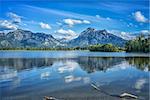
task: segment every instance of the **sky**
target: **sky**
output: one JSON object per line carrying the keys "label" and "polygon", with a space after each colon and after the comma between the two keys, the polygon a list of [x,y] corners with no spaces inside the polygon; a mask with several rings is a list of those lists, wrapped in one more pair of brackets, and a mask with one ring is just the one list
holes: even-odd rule
{"label": "sky", "polygon": [[149,15],[149,0],[0,0],[0,31],[6,31],[20,29],[29,30],[33,32],[43,32],[47,34],[50,34],[57,38],[67,38],[69,39],[77,37],[82,31],[89,27],[94,28],[98,30],[105,29],[109,32],[113,33],[117,35],[123,35],[135,33],[138,34],[141,32],[148,34],[149,33],[149,22],[150,24]]}

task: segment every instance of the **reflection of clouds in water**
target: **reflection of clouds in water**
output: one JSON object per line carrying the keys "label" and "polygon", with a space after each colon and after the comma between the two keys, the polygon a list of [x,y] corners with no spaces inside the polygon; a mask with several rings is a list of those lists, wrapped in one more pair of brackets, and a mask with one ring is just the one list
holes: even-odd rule
{"label": "reflection of clouds in water", "polygon": [[41,72],[41,77],[39,78],[44,79],[48,79],[50,75],[50,72],[43,72],[42,74]]}
{"label": "reflection of clouds in water", "polygon": [[77,62],[71,61],[66,61],[68,62],[64,62],[61,67],[58,68],[59,73],[64,73],[65,71],[70,72],[72,72],[79,66]]}
{"label": "reflection of clouds in water", "polygon": [[[66,61],[64,62],[60,62],[58,63],[57,61],[58,65],[56,66],[60,66],[58,68],[58,72],[60,73],[73,72],[75,69],[76,71],[76,69],[79,65],[77,62],[73,61]],[[82,80],[84,84],[90,83],[90,78],[88,77],[76,77],[72,75],[69,75],[64,77],[65,83],[68,83],[77,81],[81,81]]]}
{"label": "reflection of clouds in water", "polygon": [[20,86],[21,79],[20,79],[16,70],[11,69],[4,67],[6,68],[0,69],[0,82],[6,81],[10,81],[11,83],[11,87],[9,87],[9,89],[13,89],[18,87],[19,86]]}
{"label": "reflection of clouds in water", "polygon": [[150,72],[149,71],[148,67],[145,67],[144,71],[146,72]]}
{"label": "reflection of clouds in water", "polygon": [[12,69],[8,69],[4,68],[5,69],[1,69],[0,76],[0,80],[6,80],[11,79],[17,77],[17,71]]}
{"label": "reflection of clouds in water", "polygon": [[83,78],[79,77],[75,77],[72,75],[67,76],[65,78],[65,82],[68,83],[75,81],[79,81]]}
{"label": "reflection of clouds in water", "polygon": [[142,88],[147,81],[144,77],[143,79],[138,79],[135,84],[135,88],[139,90],[142,89]]}
{"label": "reflection of clouds in water", "polygon": [[72,75],[68,75],[70,76],[67,76],[63,79],[65,79],[65,83],[69,83],[77,81],[79,81],[83,80],[83,83],[86,84],[90,83],[90,78],[88,77],[76,77]]}
{"label": "reflection of clouds in water", "polygon": [[130,67],[129,63],[125,61],[120,64],[116,65],[111,68],[107,69],[107,71],[114,71],[125,70]]}
{"label": "reflection of clouds in water", "polygon": [[10,87],[11,89],[16,88],[20,86],[21,80],[19,77],[17,77],[13,80],[12,84],[14,84]]}

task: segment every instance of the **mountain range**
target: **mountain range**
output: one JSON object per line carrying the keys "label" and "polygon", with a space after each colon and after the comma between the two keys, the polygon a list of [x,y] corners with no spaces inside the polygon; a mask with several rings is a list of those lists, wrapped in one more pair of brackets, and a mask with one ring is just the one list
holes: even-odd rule
{"label": "mountain range", "polygon": [[59,40],[54,38],[52,35],[43,33],[34,33],[30,31],[19,29],[16,30],[11,32],[5,33],[0,33],[0,48],[25,48],[29,47],[46,48],[54,48],[59,46],[68,47],[85,47],[90,45],[99,44],[105,44],[110,43],[121,47],[125,44],[127,40],[126,40],[122,38],[107,32],[106,30],[96,30],[93,28],[88,28],[82,32],[81,33],[78,37],[69,41],[63,40],[64,39]]}
{"label": "mountain range", "polygon": [[9,48],[14,47],[12,48],[21,47],[26,47],[24,48],[29,47],[55,47],[61,44],[60,43],[60,42],[53,37],[52,35],[43,33],[33,33],[30,31],[18,29],[17,30],[7,33],[8,34],[1,33],[0,38],[0,47],[11,47]]}

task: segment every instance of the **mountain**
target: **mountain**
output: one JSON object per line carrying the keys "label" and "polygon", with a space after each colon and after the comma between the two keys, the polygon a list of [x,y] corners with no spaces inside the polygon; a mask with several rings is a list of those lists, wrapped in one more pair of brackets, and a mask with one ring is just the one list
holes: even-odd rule
{"label": "mountain", "polygon": [[127,41],[122,38],[107,32],[106,30],[96,30],[93,28],[88,28],[82,32],[81,33],[78,37],[68,42],[68,45],[72,47],[75,46],[85,47],[85,46],[97,44],[105,44],[110,43],[117,46],[123,47],[125,44],[126,42]]}
{"label": "mountain", "polygon": [[14,47],[12,48],[19,47],[54,47],[60,45],[60,42],[53,37],[52,35],[43,33],[33,33],[30,31],[18,29],[17,30],[10,32],[6,34],[2,33],[0,33],[0,46],[1,48],[8,47]]}
{"label": "mountain", "polygon": [[104,44],[111,43],[118,46],[123,47],[126,41],[127,40],[122,39],[122,38],[107,32],[106,30],[96,30],[92,28],[87,28],[85,31],[81,32],[81,34],[76,38],[69,41],[68,40],[64,38],[59,40],[54,38],[52,35],[43,33],[34,33],[30,31],[19,29],[16,30],[11,32],[5,33],[0,33],[0,48],[19,48],[34,47],[39,48],[43,47],[44,48],[49,47],[47,48],[62,47],[75,47],[80,46],[78,47],[83,47],[96,44]]}

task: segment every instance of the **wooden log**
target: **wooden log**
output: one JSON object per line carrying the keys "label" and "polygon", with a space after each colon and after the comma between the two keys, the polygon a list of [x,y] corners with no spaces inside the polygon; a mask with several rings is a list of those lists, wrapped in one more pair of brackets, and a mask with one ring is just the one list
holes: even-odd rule
{"label": "wooden log", "polygon": [[59,100],[54,97],[49,96],[45,96],[44,99],[45,100]]}
{"label": "wooden log", "polygon": [[137,99],[139,98],[135,95],[127,93],[123,93],[119,96],[122,98],[128,97],[136,99]]}

